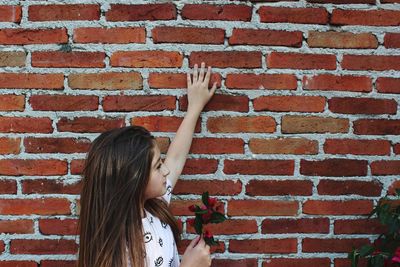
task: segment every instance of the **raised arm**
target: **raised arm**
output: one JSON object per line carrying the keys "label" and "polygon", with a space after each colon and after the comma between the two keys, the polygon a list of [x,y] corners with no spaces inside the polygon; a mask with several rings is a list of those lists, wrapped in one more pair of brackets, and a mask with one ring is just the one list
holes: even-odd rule
{"label": "raised arm", "polygon": [[201,112],[213,95],[216,89],[216,81],[210,90],[208,88],[211,72],[211,67],[208,67],[206,75],[205,72],[205,63],[202,61],[200,71],[198,74],[198,68],[197,64],[194,65],[193,78],[191,78],[190,71],[187,75],[187,86],[188,108],[184,118],[173,140],[168,149],[164,163],[169,168],[170,172],[167,178],[171,180],[173,189],[184,167],[188,153],[189,153],[196,124]]}

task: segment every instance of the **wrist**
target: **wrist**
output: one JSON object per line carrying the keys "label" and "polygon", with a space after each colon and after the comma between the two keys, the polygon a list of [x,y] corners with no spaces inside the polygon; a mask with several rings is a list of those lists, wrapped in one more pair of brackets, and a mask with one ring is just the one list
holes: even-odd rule
{"label": "wrist", "polygon": [[199,117],[202,109],[190,108],[190,109],[188,108],[186,115],[189,116]]}

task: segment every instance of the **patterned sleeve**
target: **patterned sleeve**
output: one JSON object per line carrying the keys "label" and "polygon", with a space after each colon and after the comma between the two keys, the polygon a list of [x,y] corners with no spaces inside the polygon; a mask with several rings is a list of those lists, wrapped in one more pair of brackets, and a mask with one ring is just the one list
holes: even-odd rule
{"label": "patterned sleeve", "polygon": [[166,185],[167,190],[166,193],[162,196],[160,197],[165,200],[169,206],[172,194],[172,184],[170,180],[168,179],[167,178]]}

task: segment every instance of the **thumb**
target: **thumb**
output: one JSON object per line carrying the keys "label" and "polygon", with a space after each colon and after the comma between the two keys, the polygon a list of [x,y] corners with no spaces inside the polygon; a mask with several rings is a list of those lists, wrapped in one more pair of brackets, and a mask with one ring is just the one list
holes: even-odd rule
{"label": "thumb", "polygon": [[196,238],[192,240],[188,246],[188,248],[193,248],[197,243],[197,242],[200,238],[200,236],[197,236]]}

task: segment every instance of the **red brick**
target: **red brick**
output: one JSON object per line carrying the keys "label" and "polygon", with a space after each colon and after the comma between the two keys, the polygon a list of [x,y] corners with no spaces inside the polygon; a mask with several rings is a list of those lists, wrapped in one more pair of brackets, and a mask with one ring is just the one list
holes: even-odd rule
{"label": "red brick", "polygon": [[267,200],[230,200],[228,206],[228,215],[231,216],[294,216],[298,214],[299,206],[297,201],[289,201]]}
{"label": "red brick", "polygon": [[384,39],[384,46],[387,48],[400,48],[400,34],[398,33],[386,33]]}
{"label": "red brick", "polygon": [[[391,70],[400,70],[400,56],[382,55],[343,55],[343,59],[342,64],[343,69],[356,70],[374,70],[378,71]],[[400,11],[399,16],[400,18]]]}
{"label": "red brick", "polygon": [[16,181],[12,180],[0,180],[0,194],[17,194],[17,186]]}
{"label": "red brick", "polygon": [[302,159],[300,162],[300,173],[304,175],[315,176],[333,176],[337,177],[346,176],[367,176],[367,169],[368,161],[364,160],[346,159],[332,158],[321,160],[315,161]]}
{"label": "red brick", "polygon": [[381,184],[375,181],[364,181],[348,180],[344,181],[330,180],[321,180],[318,185],[317,188],[319,195],[354,195],[369,196],[373,196],[377,197],[381,195],[382,188]]}
{"label": "red brick", "polygon": [[348,10],[334,9],[332,12],[331,19],[330,23],[337,25],[359,25],[382,26],[396,26],[400,25],[400,11],[388,10]]}
{"label": "red brick", "polygon": [[393,150],[395,154],[400,154],[400,143],[396,144],[393,145]]}
{"label": "red brick", "polygon": [[[150,89],[151,88],[163,89],[165,88],[170,89],[168,88],[175,89],[186,89],[187,87],[187,76],[186,74],[178,73],[150,73],[149,76],[148,81]],[[217,73],[211,73],[209,84],[209,88],[211,88],[215,81],[217,84],[217,88],[220,88],[222,79],[221,75]]]}
{"label": "red brick", "polygon": [[210,195],[238,195],[242,190],[242,182],[238,180],[233,181],[231,180],[227,181],[209,180],[179,180],[174,188],[173,193],[181,195],[184,194],[196,194],[201,195],[204,191],[208,191]]}
{"label": "red brick", "polygon": [[308,90],[315,90],[338,91],[366,92],[372,92],[372,81],[370,77],[360,76],[353,76],[349,75],[337,76],[330,74],[322,74],[314,76],[303,76],[303,89]]}
{"label": "red brick", "polygon": [[338,97],[334,97],[328,100],[328,106],[331,111],[335,113],[350,114],[397,114],[397,102],[393,99],[382,99],[366,98],[344,97],[342,98]]}
{"label": "red brick", "polygon": [[265,219],[262,223],[262,234],[276,234],[297,233],[322,233],[329,234],[329,218],[300,218],[298,219]]}
{"label": "red brick", "polygon": [[[148,130],[152,132],[177,132],[178,129],[182,122],[184,118],[182,117],[174,117],[152,116],[148,116],[146,117],[133,117],[131,120],[131,125],[139,125],[144,127]],[[201,118],[199,118],[194,129],[196,133],[199,133],[201,128]]]}
{"label": "red brick", "polygon": [[238,160],[224,160],[224,167],[223,172],[226,174],[232,174],[265,175],[294,175],[294,160],[242,160],[236,159]]}
{"label": "red brick", "polygon": [[30,175],[62,175],[67,174],[67,162],[62,160],[40,159],[4,159],[0,161],[0,175],[11,175],[15,176]]}
{"label": "red brick", "polygon": [[285,180],[286,181],[268,180],[250,180],[247,184],[245,189],[246,191],[246,195],[253,196],[278,196],[282,195],[286,196],[287,195],[312,195],[313,182],[309,181]]}
{"label": "red brick", "polygon": [[91,142],[88,138],[81,138],[77,139],[73,138],[42,138],[26,137],[24,140],[25,152],[30,153],[87,153]]}
{"label": "red brick", "polygon": [[263,88],[269,90],[297,90],[297,80],[295,75],[291,74],[258,74],[249,74],[227,74],[225,85],[228,89],[259,89]]}
{"label": "red brick", "polygon": [[375,161],[371,162],[371,171],[372,175],[396,175],[400,174],[400,160],[382,160],[378,161]]}
{"label": "red brick", "polygon": [[376,82],[377,91],[380,93],[400,94],[400,79],[398,78],[383,77],[379,77]]}
{"label": "red brick", "polygon": [[41,234],[48,235],[75,235],[79,234],[78,231],[77,225],[78,221],[77,219],[62,219],[64,220],[56,219],[40,219],[39,222],[39,229]]}
{"label": "red brick", "polygon": [[307,200],[303,205],[303,214],[324,215],[368,215],[372,211],[373,207],[373,202],[369,200],[349,200],[343,201],[335,200],[329,201],[311,200]]}
{"label": "red brick", "polygon": [[261,52],[255,51],[251,52],[243,51],[215,51],[211,52],[201,51],[199,52],[191,52],[189,58],[189,67],[192,68],[197,63],[199,67],[202,61],[206,63],[206,64],[215,68],[230,68],[228,67],[237,68],[245,68],[250,69],[257,68],[261,68],[262,66],[261,64],[262,56]]}
{"label": "red brick", "polygon": [[353,125],[355,134],[359,134],[380,135],[399,135],[400,133],[400,120],[375,119],[359,119],[355,121],[354,121]]}
{"label": "red brick", "polygon": [[[0,51],[0,67],[5,67],[9,66],[10,67],[23,67],[25,66],[26,56],[26,52],[22,51]],[[0,16],[1,18],[1,14]]]}
{"label": "red brick", "polygon": [[379,221],[378,219],[349,219],[345,220],[335,220],[334,223],[334,234],[380,234],[387,230]]}
{"label": "red brick", "polygon": [[242,259],[220,259],[214,258],[216,259],[212,259],[212,266],[219,267],[258,267],[257,259],[248,259],[250,258]]}
{"label": "red brick", "polygon": [[34,117],[36,118],[24,117],[0,117],[0,132],[13,133],[53,133],[52,122],[50,118],[40,118]]}
{"label": "red brick", "polygon": [[[214,234],[215,235],[224,235],[245,234],[257,233],[258,229],[257,222],[254,220],[234,220],[230,219],[223,222],[217,225],[216,224],[212,224],[204,225],[203,231],[207,230]],[[191,233],[195,234],[196,233],[194,227],[191,226],[187,224],[187,233]]]}
{"label": "red brick", "polygon": [[335,118],[324,117],[314,116],[302,116],[290,115],[286,115],[282,117],[281,129],[282,133],[347,133],[349,130],[349,119]]}
{"label": "red brick", "polygon": [[328,24],[328,11],[324,8],[297,8],[279,7],[261,6],[258,11],[260,18],[260,22],[269,23],[289,23],[312,24]]}
{"label": "red brick", "polygon": [[81,183],[79,181],[71,183],[71,182],[59,180],[37,179],[33,180],[22,180],[22,190],[24,194],[36,194],[34,193],[41,194],[73,194],[77,195],[80,194],[81,187]]}
{"label": "red brick", "polygon": [[5,246],[4,241],[0,241],[0,253],[4,252],[5,250]]}
{"label": "red brick", "polygon": [[[34,222],[31,220],[26,219],[26,220],[20,219],[22,220],[1,220],[0,223],[0,231],[1,233],[12,234],[33,234],[34,232]],[[0,264],[0,266],[4,266],[2,265]]]}
{"label": "red brick", "polygon": [[261,154],[295,154],[299,155],[304,154],[309,154],[313,155],[318,154],[318,141],[301,138],[277,138],[273,139],[259,138],[251,138],[248,145],[252,153]]}
{"label": "red brick", "polygon": [[[216,246],[211,246],[210,250],[210,254],[217,253],[224,253],[225,251],[225,246],[224,242],[218,241]],[[189,245],[192,240],[192,239],[188,240],[181,240],[177,246],[178,250],[179,255],[183,255],[186,249]]]}
{"label": "red brick", "polygon": [[40,255],[47,254],[76,254],[78,251],[78,246],[74,240],[67,240],[63,239],[57,240],[52,239],[44,240],[46,239],[38,240],[20,239],[22,240],[15,239],[17,240],[11,240],[10,247],[10,254],[36,254]]}
{"label": "red brick", "polygon": [[[203,111],[214,111],[223,110],[227,111],[248,112],[249,110],[249,98],[246,96],[238,96],[219,94],[214,94],[210,101],[207,103],[203,109]],[[187,94],[179,98],[179,110],[186,111],[188,107],[188,103]]]}
{"label": "red brick", "polygon": [[252,14],[252,6],[234,4],[230,5],[227,4],[223,5],[194,4],[185,4],[182,10],[181,15],[183,19],[200,20],[216,20],[239,21],[250,21]]}
{"label": "red brick", "polygon": [[47,74],[25,73],[0,73],[0,88],[21,89],[57,89],[59,90],[64,88],[64,74]]}
{"label": "red brick", "polygon": [[122,27],[110,28],[88,27],[82,27],[74,29],[73,38],[73,43],[105,43],[118,44],[141,43],[145,43],[146,36],[145,27]]}
{"label": "red brick", "polygon": [[158,4],[148,4],[136,5],[128,4],[130,5],[116,4],[110,4],[111,8],[105,13],[106,20],[111,21],[141,21],[148,20],[152,21],[159,20],[175,20],[177,17],[177,11],[175,5],[172,3],[162,3]]}
{"label": "red brick", "polygon": [[0,138],[0,154],[19,154],[20,152],[20,148],[21,138]]}
{"label": "red brick", "polygon": [[265,116],[254,116],[252,117],[212,117],[208,118],[207,123],[207,130],[213,133],[219,132],[236,133],[248,132],[259,133],[272,133],[276,131],[276,124],[275,120],[271,117]]}
{"label": "red brick", "polygon": [[307,41],[309,47],[335,48],[344,49],[356,49],[354,48],[363,49],[372,49],[370,48],[376,49],[378,46],[378,42],[376,36],[370,33],[359,33],[359,34],[347,32],[335,32],[331,31],[325,32],[310,31]]}
{"label": "red brick", "polygon": [[325,97],[319,96],[298,96],[292,95],[290,96],[261,96],[254,99],[253,100],[254,111],[264,111],[287,112],[323,112],[326,104],[326,100]]}
{"label": "red brick", "polygon": [[23,95],[0,95],[0,111],[23,111],[25,108],[25,96]]}
{"label": "red brick", "polygon": [[143,88],[143,80],[141,74],[137,72],[133,72],[125,73],[112,72],[102,73],[79,73],[73,74],[73,73],[68,76],[68,83],[70,88],[77,89],[89,89],[94,90],[103,89],[108,90],[141,89]]}
{"label": "red brick", "polygon": [[297,47],[301,47],[303,37],[302,32],[298,31],[294,31],[292,32],[275,30],[253,29],[240,29],[234,28],[231,36],[228,41],[230,45],[257,45],[280,46]]}
{"label": "red brick", "polygon": [[82,160],[76,159],[78,160],[72,160],[70,166],[70,171],[72,175],[78,175],[82,173],[83,169],[84,162],[83,158]]}
{"label": "red brick", "polygon": [[250,239],[242,240],[229,240],[229,251],[235,253],[277,253],[282,254],[297,253],[297,239],[293,238],[286,238],[284,239],[254,239],[248,240]]}
{"label": "red brick", "polygon": [[182,171],[182,174],[211,174],[216,172],[218,167],[218,160],[214,159],[204,159],[201,158],[197,159],[187,159],[185,163],[185,165]]}
{"label": "red brick", "polygon": [[390,155],[390,149],[391,145],[389,141],[385,140],[365,140],[343,139],[326,139],[323,149],[326,154],[342,154],[365,155]]}
{"label": "red brick", "polygon": [[84,133],[88,132],[95,133],[102,132],[116,128],[119,128],[125,126],[124,119],[122,118],[106,118],[84,117],[76,117],[78,118],[70,119],[66,118],[62,118],[58,121],[57,126],[58,131],[65,132],[75,132]]}
{"label": "red brick", "polygon": [[279,267],[283,266],[288,267],[307,267],[311,266],[326,267],[330,267],[330,259],[328,258],[269,258],[264,260],[267,260],[265,261],[264,261],[262,267]]}
{"label": "red brick", "polygon": [[165,26],[161,27],[156,27],[152,29],[153,43],[183,43],[206,44],[224,44],[225,31],[224,29],[210,28],[184,27],[170,27]]}
{"label": "red brick", "polygon": [[204,137],[202,138],[193,138],[192,144],[189,153],[192,154],[244,154],[244,140],[237,138],[220,138]]}
{"label": "red brick", "polygon": [[34,214],[43,215],[67,215],[71,214],[70,208],[70,204],[69,200],[65,199],[55,198],[43,198],[39,199],[0,199],[0,214],[5,215],[30,215]]}
{"label": "red brick", "polygon": [[392,182],[387,191],[387,194],[390,195],[397,195],[396,190],[396,189],[400,189],[400,180],[396,180]]}
{"label": "red brick", "polygon": [[39,44],[48,44],[57,43],[55,44],[67,43],[68,41],[67,28],[51,29],[36,29],[14,28],[12,29],[0,29],[0,44],[9,45],[13,44],[16,45]]}
{"label": "red brick", "polygon": [[31,21],[61,21],[84,20],[100,20],[100,5],[78,4],[64,4],[62,5],[30,5],[28,11],[28,19]]}
{"label": "red brick", "polygon": [[353,247],[359,247],[368,243],[369,243],[369,239],[366,238],[348,239],[330,238],[332,239],[312,238],[304,238],[302,242],[302,252],[320,252],[343,253],[347,253],[353,249]]}
{"label": "red brick", "polygon": [[49,52],[45,52],[32,52],[32,57],[31,59],[33,68],[34,67],[61,68],[61,67],[76,68],[86,68],[96,67],[100,68],[105,67],[105,62],[104,64],[105,56],[105,52],[83,52],[77,51],[67,52],[53,51]]}
{"label": "red brick", "polygon": [[325,3],[340,4],[371,4],[373,5],[377,2],[374,0],[307,0],[307,2],[316,3],[320,3],[327,4]]}
{"label": "red brick", "polygon": [[36,262],[32,261],[0,261],[0,266],[3,267],[37,267],[39,266]]}
{"label": "red brick", "polygon": [[381,0],[381,3],[400,3],[400,0]]}
{"label": "red brick", "polygon": [[294,53],[274,52],[270,52],[266,59],[268,68],[289,69],[317,69],[336,70],[336,56],[332,54],[308,54]]}
{"label": "red brick", "polygon": [[105,96],[103,99],[103,110],[107,112],[114,111],[153,111],[174,110],[175,108],[176,99],[175,96],[157,95],[144,95],[138,95],[136,96]]}
{"label": "red brick", "polygon": [[163,51],[157,50],[159,51],[118,51],[113,53],[110,60],[110,65],[114,67],[127,67],[146,68],[150,68],[154,67],[159,68],[171,68],[182,67],[183,61],[183,54],[179,52],[173,51]]}
{"label": "red brick", "polygon": [[88,96],[80,95],[82,96],[66,95],[32,95],[29,100],[31,106],[33,110],[56,111],[82,111],[97,110],[99,103],[99,98],[96,96]]}
{"label": "red brick", "polygon": [[1,5],[0,8],[0,21],[3,22],[14,22],[19,24],[21,22],[22,14],[22,6],[14,5]]}
{"label": "red brick", "polygon": [[40,265],[40,267],[76,267],[77,262],[75,261],[77,260],[41,260]]}

